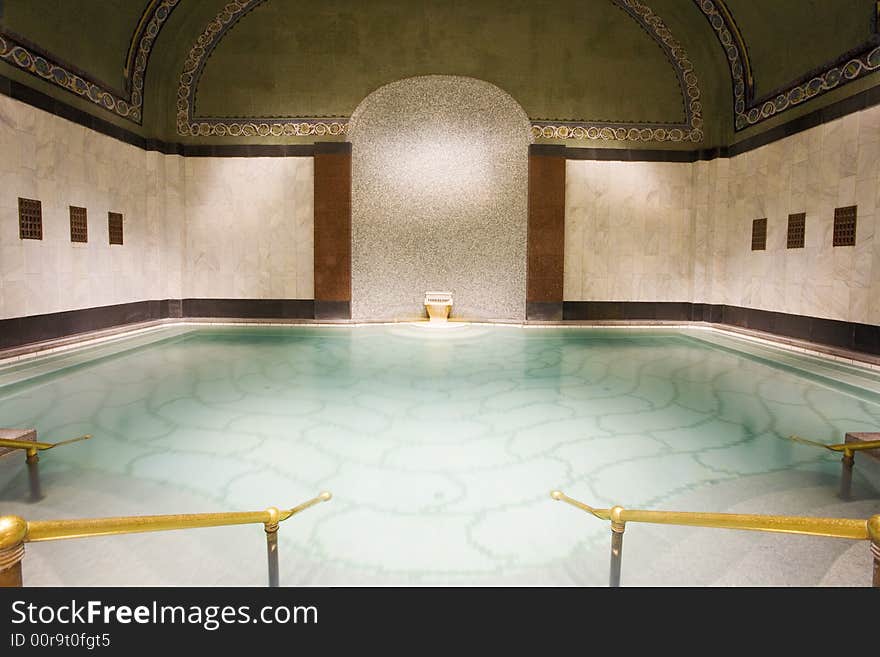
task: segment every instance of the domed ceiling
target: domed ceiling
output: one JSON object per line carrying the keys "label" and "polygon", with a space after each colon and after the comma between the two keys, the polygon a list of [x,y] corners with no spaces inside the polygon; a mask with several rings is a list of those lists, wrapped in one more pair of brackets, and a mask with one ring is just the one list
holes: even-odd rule
{"label": "domed ceiling", "polygon": [[373,90],[397,79],[429,74],[451,74],[483,79],[509,92],[528,113],[536,140],[576,146],[610,146],[694,149],[725,145],[877,84],[880,59],[876,2],[872,0],[423,0],[231,0],[6,0],[0,20],[0,74],[147,137],[183,143],[308,143],[324,139],[344,139],[347,120],[359,102]]}

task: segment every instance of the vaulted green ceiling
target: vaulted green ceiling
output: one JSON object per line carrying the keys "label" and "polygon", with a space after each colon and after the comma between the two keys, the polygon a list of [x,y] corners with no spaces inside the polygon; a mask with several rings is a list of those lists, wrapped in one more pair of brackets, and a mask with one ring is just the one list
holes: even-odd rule
{"label": "vaulted green ceiling", "polygon": [[[361,0],[328,0],[309,9],[307,21],[283,2],[266,2],[242,18],[216,48],[200,81],[197,102],[199,116],[285,116],[294,108],[297,116],[349,116],[365,96],[384,84],[407,77],[426,74],[451,74],[480,78],[497,85],[515,97],[530,117],[640,121],[685,120],[675,72],[652,37],[611,2],[593,3],[588,20],[572,19],[584,5],[583,0],[483,0],[427,0],[415,3],[405,0],[365,3]],[[631,102],[641,94],[654,100],[649,104]],[[625,51],[617,48],[617,43],[627,43]]]}
{"label": "vaulted green ceiling", "polygon": [[875,1],[856,0],[725,0],[741,31],[755,74],[756,95],[760,97],[770,93],[803,74],[823,66],[870,39],[875,32],[873,23],[877,10]]}
{"label": "vaulted green ceiling", "polygon": [[4,12],[2,24],[50,53],[57,54],[61,59],[82,69],[91,75],[117,89],[124,88],[124,66],[132,34],[145,8],[145,0],[87,0],[80,2],[69,0],[8,0],[4,3]]}
{"label": "vaulted green ceiling", "polygon": [[[0,43],[0,73],[147,137],[190,143],[291,143],[345,138],[325,126],[343,125],[363,97],[380,86],[405,77],[426,74],[456,74],[479,78],[500,86],[520,103],[544,140],[584,147],[609,146],[694,149],[728,144],[878,83],[868,52],[878,44],[876,0],[322,0],[4,0],[0,37],[6,39],[5,56]],[[823,88],[812,99],[805,74],[822,75],[842,56],[859,57],[852,82],[845,76],[822,77]],[[752,74],[753,86],[741,92],[742,107],[736,112],[735,67],[740,62]],[[141,99],[135,55],[149,53]],[[760,107],[767,92],[784,93],[775,107]],[[10,50],[15,43],[29,52],[31,59]],[[186,67],[196,67],[192,80],[180,77]],[[585,139],[567,139],[578,125]],[[50,64],[35,61],[41,54]],[[81,76],[83,83],[62,71]]]}

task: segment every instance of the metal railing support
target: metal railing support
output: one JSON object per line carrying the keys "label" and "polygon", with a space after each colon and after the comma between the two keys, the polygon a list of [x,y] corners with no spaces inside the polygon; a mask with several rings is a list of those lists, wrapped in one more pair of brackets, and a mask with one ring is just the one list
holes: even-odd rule
{"label": "metal railing support", "polygon": [[26,453],[26,463],[27,467],[31,502],[37,502],[43,499],[39,470],[39,456],[36,449],[29,449]]}
{"label": "metal railing support", "polygon": [[622,559],[623,540],[625,529],[625,522],[619,520],[620,513],[623,509],[620,506],[611,508],[611,554],[609,584],[610,587],[620,587]]}
{"label": "metal railing support", "polygon": [[40,501],[43,497],[41,486],[39,470],[39,452],[48,450],[56,447],[90,439],[91,435],[88,434],[56,443],[4,438],[0,440],[0,447],[10,449],[19,449],[25,451],[30,493],[30,502]]}
{"label": "metal railing support", "polygon": [[844,500],[850,500],[852,496],[852,482],[855,459],[854,451],[846,450],[841,460],[842,465],[839,497]]}
{"label": "metal railing support", "polygon": [[871,551],[873,559],[873,573],[872,584],[874,588],[880,588],[880,513],[869,519],[867,525],[871,543]]}
{"label": "metal railing support", "polygon": [[839,497],[844,500],[850,500],[852,496],[852,483],[855,460],[855,453],[859,451],[874,450],[880,449],[880,440],[865,440],[858,442],[848,442],[837,444],[827,444],[807,439],[797,435],[790,435],[789,440],[843,454],[842,460],[841,479],[839,493]]}
{"label": "metal railing support", "polygon": [[279,513],[277,508],[272,507],[266,510],[270,515],[270,520],[264,524],[264,528],[266,536],[267,546],[268,582],[268,587],[279,587],[279,581],[278,535],[279,525],[278,519]]}

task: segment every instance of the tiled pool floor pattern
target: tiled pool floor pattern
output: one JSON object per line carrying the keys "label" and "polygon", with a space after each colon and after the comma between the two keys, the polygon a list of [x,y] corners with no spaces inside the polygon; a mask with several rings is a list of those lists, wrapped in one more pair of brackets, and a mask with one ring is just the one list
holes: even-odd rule
{"label": "tiled pool floor pattern", "polygon": [[[477,326],[460,326],[442,331],[400,324],[396,326],[309,328],[215,328],[169,333],[169,339],[0,389],[0,426],[36,426],[45,440],[93,432],[94,440],[46,453],[41,462],[46,499],[35,505],[26,503],[26,474],[19,457],[0,459],[1,511],[40,518],[257,509],[270,505],[292,505],[327,488],[335,499],[285,523],[280,531],[283,584],[436,583],[603,584],[607,576],[608,525],[548,499],[554,487],[596,505],[818,515],[821,508],[857,518],[878,508],[878,491],[857,473],[855,502],[845,505],[835,498],[839,463],[832,455],[786,440],[792,432],[823,441],[840,441],[846,431],[880,431],[880,406],[874,393],[858,394],[667,330],[629,332]],[[246,527],[30,545],[25,573],[31,583],[263,584],[265,563],[260,527]],[[682,544],[660,539],[643,557],[673,563]],[[690,583],[677,574],[672,581],[646,579],[650,583]],[[651,527],[642,536],[676,536],[662,533]],[[770,499],[787,508],[765,508]]]}

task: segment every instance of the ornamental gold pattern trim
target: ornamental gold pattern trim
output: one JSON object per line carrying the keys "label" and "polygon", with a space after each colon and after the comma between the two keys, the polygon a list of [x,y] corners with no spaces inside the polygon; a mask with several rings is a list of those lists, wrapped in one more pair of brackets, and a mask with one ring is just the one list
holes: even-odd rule
{"label": "ornamental gold pattern trim", "polygon": [[[246,14],[267,0],[232,0],[210,21],[189,52],[179,79],[177,99],[177,133],[188,136],[274,137],[346,135],[350,119],[342,117],[325,118],[263,117],[195,117],[195,97],[200,77],[213,50],[226,33]],[[685,123],[634,123],[591,121],[552,121],[532,120],[531,132],[534,138],[652,142],[700,142],[703,138],[702,105],[698,79],[687,53],[662,20],[649,8],[638,0],[611,0],[641,25],[662,48],[674,66],[683,97],[686,119]]]}
{"label": "ornamental gold pattern trim", "polygon": [[144,79],[151,51],[160,30],[180,0],[153,0],[148,6],[132,37],[130,62],[124,71],[126,91],[122,92],[112,89],[109,85],[72,70],[72,66],[60,62],[53,55],[30,44],[25,44],[15,35],[0,29],[0,59],[39,78],[73,93],[123,118],[140,125],[142,121]]}
{"label": "ornamental gold pattern trim", "polygon": [[725,52],[733,85],[735,130],[739,131],[755,125],[811,99],[880,69],[880,45],[870,40],[860,52],[849,58],[826,65],[822,71],[801,82],[790,85],[762,99],[753,99],[753,85],[749,73],[748,54],[739,33],[723,0],[693,0],[696,5],[708,20]]}

